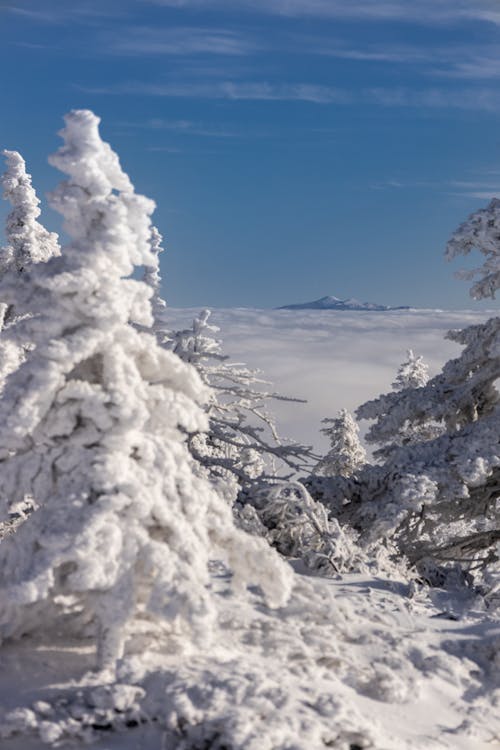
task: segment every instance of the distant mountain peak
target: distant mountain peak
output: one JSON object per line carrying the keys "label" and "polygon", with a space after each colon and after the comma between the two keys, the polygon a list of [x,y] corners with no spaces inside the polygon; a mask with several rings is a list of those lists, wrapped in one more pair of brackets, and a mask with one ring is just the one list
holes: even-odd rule
{"label": "distant mountain peak", "polygon": [[314,301],[303,303],[298,303],[282,306],[276,309],[295,310],[330,310],[365,311],[380,311],[403,310],[411,309],[407,306],[400,306],[394,307],[368,302],[362,302],[354,298],[343,299],[329,295]]}

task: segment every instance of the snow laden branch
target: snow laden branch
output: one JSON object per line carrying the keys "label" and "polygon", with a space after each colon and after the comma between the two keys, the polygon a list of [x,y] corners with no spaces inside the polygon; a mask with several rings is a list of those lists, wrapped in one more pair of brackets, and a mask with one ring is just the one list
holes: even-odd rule
{"label": "snow laden branch", "polygon": [[75,110],[66,115],[62,146],[49,162],[68,176],[51,195],[52,206],[64,216],[64,228],[71,240],[60,256],[30,266],[29,273],[6,272],[0,286],[0,298],[31,314],[14,325],[20,339],[34,342],[25,360],[9,378],[0,400],[0,496],[3,515],[17,499],[32,494],[38,507],[17,530],[0,544],[0,631],[1,639],[50,628],[56,621],[59,632],[67,628],[79,635],[95,633],[99,667],[113,667],[126,648],[133,648],[131,637],[141,631],[140,648],[158,648],[177,633],[180,649],[208,642],[216,631],[217,603],[209,584],[209,560],[222,558],[232,571],[233,589],[244,588],[248,581],[261,586],[270,607],[284,603],[291,588],[291,571],[264,541],[235,528],[229,506],[194,469],[184,434],[206,430],[207,420],[202,405],[211,395],[194,368],[158,345],[155,337],[140,328],[153,325],[149,286],[131,276],[136,266],[155,267],[156,258],[151,249],[151,215],[155,203],[136,193],[110,146],[99,138],[99,119],[89,110]]}
{"label": "snow laden branch", "polygon": [[228,357],[222,353],[221,342],[214,338],[219,329],[209,323],[210,311],[205,309],[194,320],[191,328],[174,332],[169,346],[181,359],[194,365],[200,374],[203,382],[211,388],[211,397],[207,405],[209,429],[206,433],[191,435],[189,441],[191,451],[196,460],[209,471],[212,476],[236,481],[235,489],[251,484],[255,480],[259,481],[273,478],[278,470],[289,472],[289,476],[309,468],[314,457],[309,447],[289,442],[282,442],[278,435],[273,417],[266,406],[270,400],[299,401],[257,388],[267,385],[256,372],[241,364],[228,362]]}
{"label": "snow laden branch", "polygon": [[461,278],[471,280],[475,277],[479,277],[470,290],[470,294],[474,299],[494,298],[497,290],[500,285],[500,199],[494,198],[487,207],[472,214],[457,230],[452,236],[447,245],[446,256],[449,261],[458,255],[467,255],[474,249],[479,251],[486,259],[482,267],[469,271],[461,271],[456,274]]}

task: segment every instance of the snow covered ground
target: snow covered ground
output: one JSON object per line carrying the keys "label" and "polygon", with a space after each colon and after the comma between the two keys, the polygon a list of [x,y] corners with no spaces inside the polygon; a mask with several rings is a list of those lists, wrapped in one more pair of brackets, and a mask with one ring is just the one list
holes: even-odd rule
{"label": "snow covered ground", "polygon": [[[414,591],[399,575],[366,571],[333,579],[313,577],[300,570],[290,604],[275,613],[262,606],[257,591],[237,597],[229,594],[225,569],[213,569],[212,584],[220,599],[219,625],[225,635],[211,651],[158,654],[148,661],[125,660],[119,675],[120,690],[106,694],[107,675],[92,675],[92,646],[51,637],[3,644],[0,651],[0,750],[42,750],[42,740],[55,742],[73,733],[73,746],[82,747],[91,736],[100,750],[220,750],[233,747],[239,750],[320,750],[325,747],[347,750],[498,750],[500,746],[500,624],[494,615],[486,613],[480,599],[468,600],[440,591]],[[308,400],[308,404],[275,403],[281,434],[321,447],[320,419],[388,390],[407,347],[424,356],[433,374],[459,347],[443,340],[444,331],[488,319],[487,312],[402,311],[386,313],[242,310],[214,310],[212,322],[220,327],[225,351],[231,358],[260,368],[278,391]],[[173,329],[187,325],[198,310],[167,310],[167,318]],[[203,724],[203,731],[186,729],[186,722]],[[143,699],[131,684],[148,689]],[[30,709],[5,716],[17,707]]]}
{"label": "snow covered ground", "polygon": [[[17,714],[0,724],[1,750],[38,750],[43,747],[40,737],[57,740],[62,727],[77,732],[83,720],[93,727],[77,734],[72,745],[83,746],[91,735],[99,750],[168,750],[234,747],[243,750],[319,750],[327,746],[342,750],[493,750],[500,746],[498,659],[500,624],[473,606],[464,616],[462,602],[440,592],[434,592],[434,604],[421,592],[411,596],[409,586],[400,580],[364,574],[350,574],[336,580],[299,575],[291,602],[276,615],[259,609],[258,603],[227,596],[226,576],[220,575],[221,625],[227,638],[208,654],[155,656],[149,674],[138,680],[148,693],[140,708],[134,702],[127,710],[118,702],[126,698],[124,685],[108,707],[100,679],[88,672],[92,665],[90,649],[73,643],[37,643],[28,638],[19,644],[4,646],[0,652],[0,696],[4,707],[35,706],[36,712]],[[204,726],[203,732],[193,732],[182,745],[173,730],[161,724],[170,718],[170,727],[183,716]],[[30,722],[38,736],[7,735],[17,723],[18,729]],[[111,722],[120,720],[122,731],[111,731]],[[175,673],[174,687],[166,685]]]}

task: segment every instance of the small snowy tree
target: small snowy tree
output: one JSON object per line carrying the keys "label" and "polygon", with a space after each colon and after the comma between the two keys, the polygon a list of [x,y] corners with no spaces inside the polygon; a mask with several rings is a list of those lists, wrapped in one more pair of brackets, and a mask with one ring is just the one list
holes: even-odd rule
{"label": "small snowy tree", "polygon": [[338,417],[334,419],[326,418],[322,422],[332,425],[321,430],[330,440],[330,450],[320,461],[314,469],[314,473],[320,476],[339,476],[348,477],[353,475],[366,461],[366,453],[359,439],[359,428],[349,412],[343,408],[339,413]]}
{"label": "small snowy tree", "polygon": [[[443,433],[443,426],[434,420],[414,422],[408,418],[388,439],[381,443],[369,432],[367,436],[367,443],[374,442],[376,447],[373,453],[374,458],[386,460],[391,454],[401,446],[418,443],[432,439]],[[410,348],[407,352],[407,360],[402,363],[398,369],[396,377],[392,385],[393,391],[403,391],[409,388],[423,388],[429,380],[428,367],[421,356],[415,356]]]}
{"label": "small snowy tree", "polygon": [[164,321],[164,315],[166,308],[166,303],[161,294],[161,283],[160,264],[159,257],[163,250],[162,243],[163,237],[154,225],[151,229],[150,242],[151,250],[154,260],[153,264],[144,268],[143,280],[152,290],[151,302],[153,321],[151,329],[160,345],[164,345],[170,339],[170,333]]}
{"label": "small snowy tree", "polygon": [[258,377],[258,373],[239,363],[230,363],[227,356],[222,353],[221,344],[214,336],[219,329],[209,323],[210,310],[203,310],[193,321],[192,327],[172,333],[169,345],[182,360],[195,366],[204,382],[211,387],[211,397],[207,405],[209,428],[206,433],[195,433],[190,436],[189,443],[192,454],[199,464],[207,469],[212,478],[222,478],[229,488],[228,481],[232,483],[232,500],[242,487],[246,492],[255,480],[260,481],[274,477],[275,465],[283,467],[285,471],[293,473],[300,471],[310,463],[311,451],[308,447],[288,442],[284,443],[279,439],[273,418],[266,405],[272,399],[295,401],[257,388],[267,384]]}
{"label": "small snowy tree", "polygon": [[0,494],[4,516],[9,504],[29,493],[36,497],[38,507],[15,532],[0,542],[0,636],[6,638],[71,621],[78,632],[82,618],[95,624],[99,666],[113,666],[140,619],[156,629],[156,640],[176,622],[188,624],[200,640],[211,637],[216,605],[209,587],[208,561],[221,556],[232,567],[234,586],[251,581],[261,585],[270,604],[278,605],[286,599],[291,585],[291,573],[264,541],[235,528],[229,507],[200,476],[195,476],[184,433],[204,430],[207,420],[199,404],[209,396],[195,369],[157,345],[155,337],[135,327],[152,325],[149,287],[131,276],[135,266],[153,266],[150,218],[154,202],[136,194],[115,153],[99,137],[97,116],[79,109],[67,115],[63,146],[49,161],[69,176],[52,195],[52,205],[65,217],[64,229],[71,239],[60,257],[30,266],[29,271],[5,273],[0,289],[0,298],[31,314],[13,326],[21,339],[35,342],[22,366],[9,377],[0,402]]}
{"label": "small snowy tree", "polygon": [[46,230],[37,220],[41,213],[39,206],[40,202],[32,186],[31,175],[26,172],[26,165],[24,160],[18,152],[5,150],[3,152],[8,167],[2,177],[2,184],[4,192],[4,198],[11,203],[12,209],[7,218],[6,225],[6,234],[11,256],[11,262],[17,271],[21,271],[29,264],[47,261],[50,257],[61,254],[57,234]]}
{"label": "small snowy tree", "polygon": [[10,202],[12,208],[7,217],[5,233],[8,245],[2,249],[1,260],[1,272],[5,272],[11,268],[20,273],[32,263],[45,262],[52,256],[59,255],[60,251],[57,234],[46,230],[37,220],[41,213],[39,206],[40,202],[32,186],[31,175],[26,172],[26,164],[19,152],[4,150],[3,154],[6,160],[7,168],[1,179],[3,190],[3,197]]}
{"label": "small snowy tree", "polygon": [[410,387],[412,388],[423,387],[429,381],[428,366],[424,362],[422,356],[415,356],[412,350],[408,348],[407,353],[407,360],[400,365],[395,380],[392,385],[393,390],[403,390]]}
{"label": "small snowy tree", "polygon": [[[18,152],[3,150],[7,168],[1,178],[3,196],[12,206],[6,220],[5,231],[7,243],[0,251],[0,277],[10,270],[19,275],[33,263],[45,262],[51,257],[59,255],[60,251],[57,234],[47,231],[38,221],[41,212],[39,206],[40,202],[32,186],[31,177],[26,171],[25,161]],[[29,341],[14,343],[4,336],[0,341],[0,387],[9,372],[16,368],[23,357],[25,348],[30,345]],[[9,325],[15,318],[15,301],[8,306],[4,300],[0,300],[0,328]]]}

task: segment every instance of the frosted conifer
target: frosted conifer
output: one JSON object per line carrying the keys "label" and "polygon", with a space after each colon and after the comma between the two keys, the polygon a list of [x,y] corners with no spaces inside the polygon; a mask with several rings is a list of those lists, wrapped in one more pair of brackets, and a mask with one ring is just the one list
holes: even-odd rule
{"label": "frosted conifer", "polygon": [[366,453],[359,439],[359,428],[349,412],[343,408],[336,419],[325,418],[322,423],[332,425],[321,430],[330,440],[330,450],[321,460],[314,469],[314,473],[320,476],[339,476],[348,477],[353,475],[366,461]]}
{"label": "frosted conifer", "polygon": [[64,228],[71,240],[60,256],[31,266],[28,272],[5,274],[0,289],[0,296],[34,313],[16,324],[20,338],[27,337],[36,344],[18,370],[9,377],[0,402],[0,497],[4,516],[9,503],[31,493],[39,506],[15,532],[0,543],[0,636],[4,638],[71,622],[76,631],[81,617],[95,625],[99,666],[113,666],[140,617],[160,634],[174,622],[187,624],[201,638],[211,637],[216,605],[207,583],[209,558],[222,557],[232,567],[235,587],[250,581],[261,585],[270,604],[278,605],[288,597],[292,574],[266,543],[235,528],[229,508],[201,477],[194,475],[184,433],[204,430],[207,420],[199,404],[209,396],[194,368],[157,345],[155,337],[136,327],[152,325],[149,287],[131,276],[135,266],[152,266],[150,213],[154,202],[136,194],[115,153],[99,137],[97,116],[79,109],[66,116],[62,147],[49,161],[69,176],[52,195],[52,206],[65,216]]}
{"label": "frosted conifer", "polygon": [[421,356],[416,356],[410,348],[407,352],[407,360],[400,365],[395,380],[392,384],[392,389],[398,391],[407,388],[415,388],[424,386],[429,381],[428,367]]}
{"label": "frosted conifer", "polygon": [[164,344],[169,338],[169,333],[164,320],[164,315],[166,308],[166,303],[161,294],[160,255],[164,250],[162,243],[163,237],[154,225],[151,229],[150,241],[151,251],[154,258],[154,264],[144,268],[143,281],[152,289],[151,303],[153,319],[153,323],[151,329],[155,335],[159,344]]}
{"label": "frosted conifer", "polygon": [[[398,448],[404,445],[413,444],[436,438],[443,433],[443,427],[434,420],[414,422],[408,418],[403,424],[398,426],[394,433],[381,444],[370,431],[367,436],[367,442],[375,442],[377,446],[373,453],[374,457],[378,459],[386,459]],[[409,388],[421,388],[426,385],[429,379],[428,367],[421,356],[416,356],[410,348],[407,352],[407,358],[398,369],[396,377],[392,385],[393,391],[404,391]]]}
{"label": "frosted conifer", "polygon": [[26,172],[25,162],[21,155],[15,151],[3,150],[8,168],[2,176],[3,197],[10,202],[12,209],[7,218],[6,227],[7,247],[4,251],[4,258],[8,255],[7,267],[13,266],[19,272],[32,263],[44,262],[54,255],[59,255],[60,251],[57,234],[46,230],[38,221],[41,212],[39,206],[40,202],[32,186],[31,175]]}
{"label": "frosted conifer", "polygon": [[[50,257],[60,255],[60,250],[57,234],[47,231],[38,220],[41,212],[39,206],[40,202],[32,186],[31,175],[27,173],[25,161],[18,152],[5,150],[3,154],[6,160],[7,167],[1,178],[3,196],[12,206],[6,220],[5,231],[7,243],[0,251],[0,276],[10,270],[19,275],[29,268],[32,263],[46,262]],[[0,342],[0,386],[11,371],[18,367],[24,356],[26,347],[31,345],[31,341],[12,341],[10,336],[4,333]],[[16,317],[16,300],[8,305],[1,299],[0,312],[0,328],[10,325]],[[24,314],[30,314],[31,310],[27,309]]]}
{"label": "frosted conifer", "polygon": [[[459,331],[450,331],[446,337],[464,346],[460,356],[447,362],[440,373],[419,388],[409,388],[381,396],[361,406],[357,412],[358,417],[375,420],[367,434],[367,440],[380,444],[389,444],[411,426],[416,438],[422,430],[423,439],[413,439],[396,446],[382,466],[367,467],[361,472],[355,485],[320,489],[327,503],[334,503],[343,519],[369,535],[391,535],[413,563],[426,566],[428,559],[440,563],[459,563],[469,572],[478,574],[498,563],[500,532],[500,395],[497,388],[500,371],[500,317],[495,317],[484,323]],[[479,275],[470,292],[476,298],[494,297],[500,283],[500,201],[494,199],[488,207],[473,214],[452,236],[447,249],[448,259],[476,248],[488,258],[483,267],[467,276]],[[440,434],[429,437],[425,431],[430,424],[438,427]],[[340,506],[337,497],[340,493],[350,501]]]}

